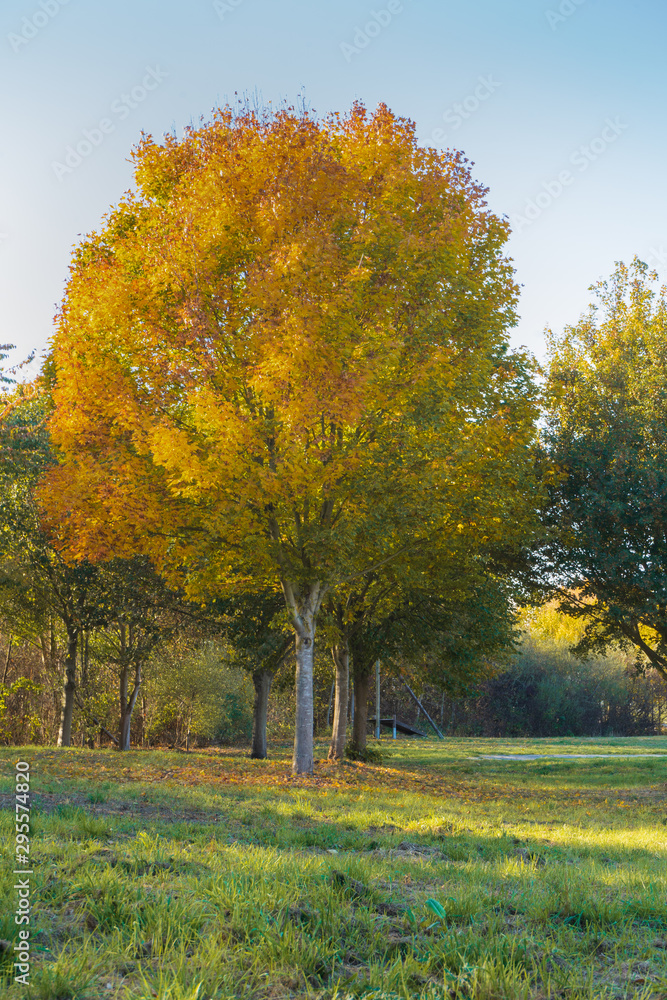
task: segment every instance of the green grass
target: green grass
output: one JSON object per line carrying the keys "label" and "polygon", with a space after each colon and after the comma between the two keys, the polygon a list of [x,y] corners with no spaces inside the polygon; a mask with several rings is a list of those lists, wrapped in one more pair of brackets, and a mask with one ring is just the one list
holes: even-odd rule
{"label": "green grass", "polygon": [[[34,748],[0,749],[3,842],[13,838],[13,765],[18,758],[30,761],[34,793],[31,838],[33,864],[32,984],[28,992],[5,976],[0,995],[41,1000],[255,998],[470,998],[476,1000],[535,998],[667,998],[667,758],[559,759],[523,762],[480,760],[487,753],[667,753],[667,738],[646,739],[381,741],[391,754],[381,765],[318,763],[314,779],[290,780],[287,746],[267,762],[249,761],[239,752],[99,751]],[[16,940],[13,859],[7,853],[0,886],[0,939]]]}

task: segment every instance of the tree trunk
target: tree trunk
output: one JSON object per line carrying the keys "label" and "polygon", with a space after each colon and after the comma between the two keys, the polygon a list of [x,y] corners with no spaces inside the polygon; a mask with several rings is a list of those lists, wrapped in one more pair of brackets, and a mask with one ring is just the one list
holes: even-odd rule
{"label": "tree trunk", "polygon": [[135,677],[132,691],[128,698],[129,676],[129,664],[125,663],[121,668],[119,677],[120,713],[120,728],[118,749],[122,751],[129,750],[131,745],[131,725],[132,715],[140,689],[141,679],[141,663],[135,664]]}
{"label": "tree trunk", "polygon": [[326,723],[326,728],[328,729],[331,723],[331,710],[334,697],[335,689],[335,679],[331,686],[327,710]]}
{"label": "tree trunk", "polygon": [[11,652],[13,640],[13,636],[9,635],[8,647],[3,675],[2,684],[3,688],[5,685],[9,669],[11,656]]}
{"label": "tree trunk", "polygon": [[76,674],[79,628],[69,626],[67,630],[67,652],[65,662],[65,682],[62,701],[60,724],[57,745],[63,747],[69,747],[71,743],[72,722],[76,687]]}
{"label": "tree trunk", "polygon": [[[80,689],[87,704],[89,695],[89,636],[87,632],[82,632],[81,639],[81,674]],[[84,738],[82,744],[94,749],[95,742],[94,737],[95,730],[90,726],[84,714]]]}
{"label": "tree trunk", "polygon": [[119,740],[118,749],[124,751],[130,749],[131,741],[131,713],[126,709],[125,713],[121,715]]}
{"label": "tree trunk", "polygon": [[273,671],[266,669],[259,669],[253,673],[252,677],[255,690],[253,717],[252,749],[250,755],[251,759],[267,759],[267,739],[266,734],[269,696],[273,678]]}
{"label": "tree trunk", "polygon": [[141,743],[142,747],[146,745],[146,725],[147,705],[145,696],[142,692],[141,713]]}
{"label": "tree trunk", "polygon": [[313,688],[313,676],[315,625],[314,617],[309,615],[301,615],[303,624],[296,635],[296,706],[295,737],[292,774],[312,774],[314,769],[313,738],[314,705]]}
{"label": "tree trunk", "polygon": [[335,695],[334,714],[331,743],[328,755],[330,760],[343,760],[346,738],[348,704],[349,696],[349,649],[346,641],[332,647],[332,655],[335,667]]}
{"label": "tree trunk", "polygon": [[282,585],[287,605],[291,613],[295,637],[296,665],[296,709],[294,750],[292,771],[294,775],[314,773],[313,743],[314,703],[313,680],[314,646],[317,614],[321,605],[322,595],[322,588],[319,582],[312,584],[306,594],[298,593],[289,581],[284,580]]}
{"label": "tree trunk", "polygon": [[131,722],[131,714],[128,713],[128,708],[129,664],[124,664],[121,668],[119,678],[120,727],[118,749],[122,751],[130,749]]}
{"label": "tree trunk", "polygon": [[355,710],[353,723],[352,742],[352,748],[357,753],[362,753],[366,750],[368,710],[368,703],[370,692],[370,681],[371,675],[370,670],[355,671],[354,679]]}

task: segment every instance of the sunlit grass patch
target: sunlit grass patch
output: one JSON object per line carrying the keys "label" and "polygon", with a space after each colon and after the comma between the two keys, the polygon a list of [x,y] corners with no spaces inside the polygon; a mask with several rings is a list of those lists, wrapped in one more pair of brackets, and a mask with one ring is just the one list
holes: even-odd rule
{"label": "sunlit grass patch", "polygon": [[[505,762],[471,759],[492,751],[490,741],[454,740],[390,744],[391,756],[381,765],[318,763],[313,779],[291,780],[287,746],[270,762],[249,761],[240,753],[211,751],[200,753],[22,750],[34,774],[33,861],[34,945],[31,996],[179,1000],[376,997],[487,1000],[498,998],[667,998],[666,759]],[[667,739],[626,741],[497,741],[502,747],[536,753],[545,745],[579,752],[606,747],[666,752]],[[8,868],[0,880],[2,911],[12,913],[12,876]],[[9,792],[16,751],[2,749],[3,791]],[[0,830],[11,837],[12,801],[5,795]],[[4,993],[10,1000],[27,994],[5,976]],[[17,928],[5,919],[0,936],[12,943]]]}

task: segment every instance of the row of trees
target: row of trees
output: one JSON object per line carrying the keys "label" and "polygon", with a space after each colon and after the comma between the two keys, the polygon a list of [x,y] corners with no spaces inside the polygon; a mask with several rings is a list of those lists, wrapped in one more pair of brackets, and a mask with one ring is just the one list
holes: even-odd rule
{"label": "row of trees", "polygon": [[[118,665],[122,747],[141,680],[140,661],[172,628],[221,634],[252,673],[256,693],[254,753],[266,754],[263,720],[273,675],[288,654],[296,658],[295,774],[313,768],[313,663],[316,631],[331,651],[336,672],[331,757],[344,754],[350,677],[355,699],[353,750],[364,752],[369,681],[376,658],[423,662],[427,678],[451,691],[469,689],[515,641],[517,604],[534,590],[559,594],[564,610],[587,621],[581,652],[629,644],[664,674],[664,471],[665,301],[639,262],[600,286],[602,320],[595,310],[554,344],[545,391],[547,432],[538,440],[539,397],[535,364],[525,351],[509,351],[507,333],[516,320],[517,285],[504,252],[508,224],[490,212],[462,154],[419,147],[412,124],[381,106],[372,114],[356,103],[348,115],[318,121],[306,112],[219,111],[211,123],[157,143],[147,136],[135,152],[136,186],[76,250],[53,345],[32,400],[20,398],[3,423],[10,442],[3,488],[5,551],[17,577],[29,566],[56,596],[47,598],[67,637],[61,742],[66,742],[76,690],[76,649],[87,631],[112,635]],[[28,537],[40,539],[33,558],[26,549]]]}

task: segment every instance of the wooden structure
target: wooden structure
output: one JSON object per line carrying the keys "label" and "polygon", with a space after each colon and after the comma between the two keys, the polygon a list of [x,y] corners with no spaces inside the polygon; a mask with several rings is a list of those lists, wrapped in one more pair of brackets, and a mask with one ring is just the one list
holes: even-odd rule
{"label": "wooden structure", "polygon": [[[407,723],[402,722],[392,717],[380,718],[380,725],[393,729],[406,735],[415,736],[423,738],[427,738],[424,733]],[[368,722],[372,724],[376,724],[376,716],[369,718]]]}

